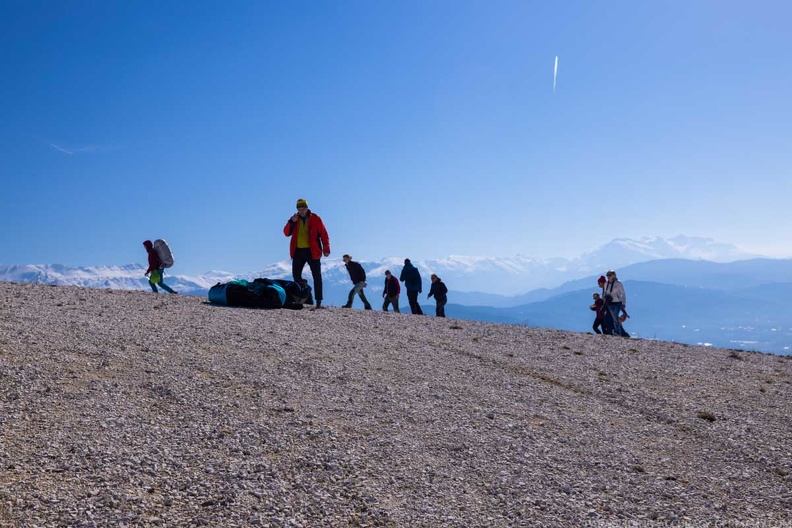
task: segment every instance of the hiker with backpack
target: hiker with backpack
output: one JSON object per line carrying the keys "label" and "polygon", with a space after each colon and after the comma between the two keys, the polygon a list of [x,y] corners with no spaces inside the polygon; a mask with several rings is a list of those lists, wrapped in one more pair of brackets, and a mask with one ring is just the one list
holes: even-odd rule
{"label": "hiker with backpack", "polygon": [[388,311],[388,307],[391,303],[393,305],[394,313],[400,313],[399,306],[400,285],[396,277],[391,274],[390,270],[385,271],[385,281],[383,293],[384,301],[382,309],[386,312]]}
{"label": "hiker with backpack", "polygon": [[444,307],[447,302],[447,288],[440,278],[436,274],[432,274],[430,278],[432,283],[429,294],[428,294],[427,298],[435,297],[436,303],[436,317],[445,317]]}
{"label": "hiker with backpack", "polygon": [[372,308],[364,294],[363,290],[367,286],[366,279],[366,273],[362,266],[357,262],[352,260],[351,256],[347,254],[343,255],[343,259],[351,280],[354,286],[349,293],[347,303],[342,307],[351,309],[355,294],[358,294],[362,301],[363,301],[365,310],[371,310]]}
{"label": "hiker with backpack", "polygon": [[418,301],[418,297],[422,290],[422,280],[418,269],[412,265],[410,259],[406,258],[404,261],[404,265],[399,280],[404,283],[407,291],[407,295],[411,311],[412,314],[424,315]]}
{"label": "hiker with backpack", "polygon": [[173,294],[177,293],[164,283],[164,269],[173,265],[173,258],[169,247],[165,241],[161,239],[157,239],[153,244],[150,240],[145,240],[143,244],[148,254],[148,268],[144,275],[149,278],[149,285],[154,293],[158,293],[157,284],[165,291]]}
{"label": "hiker with backpack", "polygon": [[290,217],[283,229],[284,236],[291,237],[290,246],[290,255],[292,259],[293,280],[299,284],[304,284],[302,273],[306,263],[310,266],[313,279],[313,292],[316,303],[315,308],[321,308],[323,296],[322,286],[321,263],[321,256],[329,257],[330,253],[329,235],[321,218],[310,210],[305,199],[299,198],[296,203],[297,213]]}

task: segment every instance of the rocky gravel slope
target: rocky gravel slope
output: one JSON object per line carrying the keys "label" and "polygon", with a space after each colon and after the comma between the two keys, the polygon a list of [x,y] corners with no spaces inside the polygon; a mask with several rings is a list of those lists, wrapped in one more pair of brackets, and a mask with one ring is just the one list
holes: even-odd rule
{"label": "rocky gravel slope", "polygon": [[312,311],[269,311],[215,307],[196,297],[0,282],[0,526],[274,526],[421,526],[486,527],[527,526],[792,526],[792,360],[787,357],[495,324],[336,308]]}

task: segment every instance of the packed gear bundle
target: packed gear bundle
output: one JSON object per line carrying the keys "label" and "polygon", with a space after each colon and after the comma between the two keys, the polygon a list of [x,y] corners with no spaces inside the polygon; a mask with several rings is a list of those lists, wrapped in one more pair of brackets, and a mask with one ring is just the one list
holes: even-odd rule
{"label": "packed gear bundle", "polygon": [[174,263],[174,258],[171,250],[167,242],[163,239],[158,239],[153,242],[153,248],[156,252],[160,260],[160,265],[162,269],[172,267]]}
{"label": "packed gear bundle", "polygon": [[262,308],[268,309],[283,308],[299,310],[303,308],[304,303],[313,303],[310,285],[300,285],[292,281],[262,278],[258,278],[251,282],[239,279],[224,283],[219,283],[209,289],[208,298],[211,303],[227,306]]}

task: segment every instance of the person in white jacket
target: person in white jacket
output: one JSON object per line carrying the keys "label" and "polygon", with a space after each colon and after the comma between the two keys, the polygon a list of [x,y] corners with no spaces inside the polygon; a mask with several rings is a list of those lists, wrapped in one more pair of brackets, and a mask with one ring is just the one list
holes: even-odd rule
{"label": "person in white jacket", "polygon": [[613,335],[626,336],[620,322],[619,316],[622,310],[626,316],[626,294],[623,285],[618,279],[614,270],[609,270],[606,274],[607,281],[603,289],[603,298],[607,307],[611,315],[613,326]]}

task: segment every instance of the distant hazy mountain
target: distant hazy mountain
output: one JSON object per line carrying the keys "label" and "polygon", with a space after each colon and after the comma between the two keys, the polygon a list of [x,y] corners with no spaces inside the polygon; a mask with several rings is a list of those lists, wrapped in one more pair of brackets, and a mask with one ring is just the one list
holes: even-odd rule
{"label": "distant hazy mountain", "polygon": [[[616,239],[594,251],[586,253],[574,259],[536,259],[522,256],[508,257],[476,257],[454,256],[438,260],[423,260],[412,258],[412,262],[421,272],[425,282],[424,290],[428,291],[428,278],[431,273],[437,273],[455,294],[455,302],[469,305],[474,304],[496,306],[515,304],[513,297],[523,294],[535,296],[532,300],[541,300],[541,294],[537,290],[556,287],[560,284],[573,280],[602,274],[608,269],[622,269],[632,264],[662,259],[708,260],[714,262],[726,262],[757,257],[731,245],[718,243],[708,238],[678,236],[672,239],[646,237],[638,240]],[[375,286],[382,282],[386,268],[399,274],[404,259],[395,257],[376,262],[362,262],[370,277],[376,277]],[[348,289],[348,277],[341,261],[330,261],[325,265],[328,272],[324,274],[325,282],[341,284]],[[288,267],[287,275],[291,275],[289,262],[279,264],[275,271]],[[517,303],[529,301],[517,299]]]}
{"label": "distant hazy mountain", "polygon": [[[149,290],[148,279],[143,276],[147,267],[137,264],[122,266],[72,267],[55,264],[53,265],[0,265],[0,280],[14,282],[26,282],[77,286],[93,288]],[[184,294],[205,294],[209,287],[218,282],[225,282],[234,278],[230,273],[220,271],[210,272],[198,277],[191,277],[180,275],[171,275],[166,269],[165,283]]]}
{"label": "distant hazy mountain", "polygon": [[[792,259],[751,259],[725,263],[698,260],[664,259],[635,264],[619,268],[617,273],[621,279],[648,281],[694,288],[707,288],[719,290],[735,290],[770,283],[780,283],[792,281]],[[600,273],[595,273],[582,278],[568,281],[554,288],[540,288],[517,296],[502,296],[472,292],[456,295],[453,301],[460,304],[502,307],[512,307],[545,300],[563,293],[589,289],[593,292],[597,289],[596,280]]]}
{"label": "distant hazy mountain", "polygon": [[717,243],[713,239],[698,237],[689,237],[681,235],[670,239],[665,239],[658,237],[644,237],[638,240],[630,239],[616,239],[605,245],[593,251],[584,254],[575,261],[583,268],[594,270],[604,270],[621,267],[631,264],[640,262],[663,259],[674,259],[703,260],[715,262],[727,262],[761,256],[747,253],[730,244]]}
{"label": "distant hazy mountain", "polygon": [[[648,237],[636,240],[618,239],[574,259],[537,259],[523,256],[489,257],[451,256],[445,259],[423,260],[413,255],[408,255],[421,272],[425,283],[424,291],[428,292],[430,273],[437,273],[457,296],[456,301],[472,304],[486,303],[492,305],[513,304],[513,300],[507,298],[542,288],[552,288],[568,281],[604,272],[608,268],[622,268],[631,264],[659,259],[676,258],[724,262],[753,256],[731,245],[718,243],[708,238],[678,236],[671,239]],[[146,280],[141,276],[145,267],[137,264],[121,266],[103,266],[75,268],[53,264],[43,265],[0,266],[0,280],[75,285],[90,287],[133,289],[147,289]],[[199,276],[186,276],[178,273],[179,265],[166,272],[168,284],[184,293],[203,294],[213,284],[236,278],[291,278],[291,261],[281,261],[258,271],[237,273],[225,271],[211,271]],[[326,301],[332,299],[342,303],[350,286],[348,275],[340,258],[322,259]],[[362,263],[368,274],[371,292],[380,291],[386,268],[399,275],[405,258],[400,256]],[[304,275],[307,279],[311,272],[306,268]],[[463,292],[481,292],[468,295]]]}
{"label": "distant hazy mountain", "polygon": [[[772,282],[778,273],[772,272],[768,274],[770,282],[763,284],[746,284],[745,288],[732,287],[734,277],[726,273],[720,282],[713,281],[709,286],[669,284],[636,280],[624,280],[628,300],[628,311],[632,317],[624,324],[632,336],[644,338],[784,354],[792,354],[792,279],[789,274],[786,282]],[[589,332],[595,315],[589,309],[595,287],[581,286],[580,281],[575,281],[551,291],[551,295],[543,300],[506,308],[449,304],[446,309],[447,316],[482,321],[526,324],[532,326]],[[792,266],[792,260],[776,261],[753,260],[759,269],[778,270]],[[705,263],[687,263],[706,268]]]}

